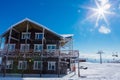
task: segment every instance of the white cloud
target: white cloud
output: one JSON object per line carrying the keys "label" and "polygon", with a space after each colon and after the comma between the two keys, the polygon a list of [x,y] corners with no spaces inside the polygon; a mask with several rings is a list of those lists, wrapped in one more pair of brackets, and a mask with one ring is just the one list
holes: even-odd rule
{"label": "white cloud", "polygon": [[106,34],[112,33],[110,32],[112,31],[108,28],[104,26],[101,26],[98,31],[101,33]]}

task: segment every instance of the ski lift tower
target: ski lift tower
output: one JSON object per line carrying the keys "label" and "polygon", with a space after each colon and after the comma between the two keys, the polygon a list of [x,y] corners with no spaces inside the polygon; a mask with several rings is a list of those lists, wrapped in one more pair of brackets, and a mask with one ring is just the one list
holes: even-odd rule
{"label": "ski lift tower", "polygon": [[102,54],[105,53],[101,50],[96,53],[100,55],[100,64],[102,64]]}

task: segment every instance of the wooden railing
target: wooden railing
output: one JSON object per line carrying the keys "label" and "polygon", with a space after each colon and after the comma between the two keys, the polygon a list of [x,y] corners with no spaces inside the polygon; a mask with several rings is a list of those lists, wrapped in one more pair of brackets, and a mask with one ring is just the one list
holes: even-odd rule
{"label": "wooden railing", "polygon": [[19,57],[17,56],[24,57],[37,57],[41,56],[41,53],[43,57],[70,57],[68,58],[73,57],[78,57],[79,51],[77,50],[56,50],[58,49],[54,50],[46,50],[46,49],[42,51],[36,52],[32,49],[31,49],[28,51],[23,51],[25,52],[18,50],[20,49],[15,49],[17,50],[11,51],[4,50],[0,51],[1,56],[2,55],[6,55],[10,57]]}

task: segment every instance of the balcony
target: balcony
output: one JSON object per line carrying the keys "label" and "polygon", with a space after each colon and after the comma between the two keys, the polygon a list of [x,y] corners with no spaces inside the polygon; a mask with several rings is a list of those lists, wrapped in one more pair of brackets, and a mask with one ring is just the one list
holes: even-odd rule
{"label": "balcony", "polygon": [[8,57],[19,57],[17,56],[22,57],[28,57],[29,58],[34,57],[38,57],[42,55],[42,57],[57,57],[64,58],[62,57],[69,58],[74,58],[78,57],[79,51],[77,50],[57,50],[59,49],[53,50],[48,50],[44,49],[43,51],[36,52],[32,49],[31,49],[28,51],[23,52],[22,50],[22,53],[19,49],[15,49],[17,50],[11,51],[4,50],[0,51],[0,55],[5,56],[3,55],[8,55]]}

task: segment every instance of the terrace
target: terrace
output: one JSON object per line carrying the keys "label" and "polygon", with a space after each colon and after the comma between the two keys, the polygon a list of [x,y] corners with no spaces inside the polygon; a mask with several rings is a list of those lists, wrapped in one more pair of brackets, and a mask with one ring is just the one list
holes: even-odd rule
{"label": "terrace", "polygon": [[9,57],[24,57],[25,56],[27,58],[38,57],[42,55],[44,57],[54,57],[67,58],[77,58],[79,53],[79,51],[77,50],[56,50],[58,49],[54,50],[46,50],[46,49],[40,52],[34,52],[34,49],[30,49],[30,50],[25,52],[21,52],[19,51],[21,50],[17,49],[14,51],[10,51],[4,50],[0,51],[0,54],[1,56],[6,55]]}

